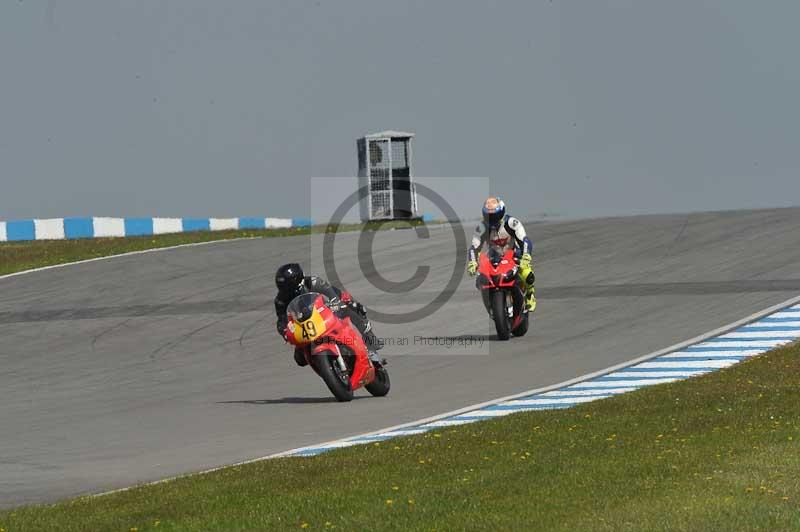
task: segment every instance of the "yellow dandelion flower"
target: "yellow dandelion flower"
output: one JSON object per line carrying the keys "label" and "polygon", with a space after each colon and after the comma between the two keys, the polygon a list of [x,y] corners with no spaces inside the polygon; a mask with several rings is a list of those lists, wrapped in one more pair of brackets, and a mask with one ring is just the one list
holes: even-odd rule
{"label": "yellow dandelion flower", "polygon": [[397,491],[400,489],[399,486],[392,486],[392,490]]}
{"label": "yellow dandelion flower", "polygon": [[305,522],[304,522],[299,526],[304,529],[309,527],[309,523]]}
{"label": "yellow dandelion flower", "polygon": [[393,499],[386,499],[385,502],[385,504],[389,506],[393,505],[394,502]]}

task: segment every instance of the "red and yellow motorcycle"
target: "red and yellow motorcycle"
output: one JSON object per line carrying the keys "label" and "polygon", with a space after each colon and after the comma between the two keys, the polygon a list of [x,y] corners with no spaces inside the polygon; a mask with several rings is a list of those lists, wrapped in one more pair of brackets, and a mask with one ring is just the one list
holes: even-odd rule
{"label": "red and yellow motorcycle", "polygon": [[354,390],[363,386],[372,396],[386,396],[391,386],[388,373],[382,364],[370,360],[367,346],[360,332],[352,322],[349,316],[340,317],[339,313],[347,303],[330,301],[325,295],[313,291],[300,295],[291,301],[287,308],[288,321],[285,333],[285,337],[290,344],[302,349],[308,363],[321,378],[338,401],[352,401]]}

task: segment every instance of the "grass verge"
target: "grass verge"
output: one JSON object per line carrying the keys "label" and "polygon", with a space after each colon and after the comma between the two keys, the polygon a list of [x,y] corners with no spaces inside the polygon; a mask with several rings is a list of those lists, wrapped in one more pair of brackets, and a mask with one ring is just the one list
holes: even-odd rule
{"label": "grass verge", "polygon": [[132,252],[188,244],[242,238],[265,238],[289,236],[328,232],[339,232],[365,230],[381,230],[422,225],[420,219],[409,222],[400,221],[380,222],[373,222],[365,224],[347,224],[276,229],[250,230],[206,231],[134,237],[15,242],[0,242],[0,275],[9,274],[31,269]]}
{"label": "grass verge", "polygon": [[0,528],[7,532],[42,530],[188,531],[193,530],[243,531],[285,529],[396,530],[800,530],[800,344],[780,349],[718,372],[562,410],[531,412],[417,436],[343,449],[312,458],[292,458],[269,460],[96,498],[82,498],[44,507],[28,507],[0,513]]}

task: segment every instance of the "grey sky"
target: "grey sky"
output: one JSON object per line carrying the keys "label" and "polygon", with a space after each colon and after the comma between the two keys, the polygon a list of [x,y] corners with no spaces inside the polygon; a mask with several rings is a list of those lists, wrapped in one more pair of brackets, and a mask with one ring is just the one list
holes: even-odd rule
{"label": "grey sky", "polygon": [[800,108],[799,3],[792,1],[600,1],[454,2],[288,2],[191,0],[168,2],[8,0],[0,3],[0,219],[78,215],[238,216],[242,215],[307,216],[310,176],[348,176],[356,173],[355,137],[386,128],[416,131],[416,174],[438,176],[490,176],[493,190],[506,196],[517,214],[549,212],[575,216],[789,205],[800,204]]}

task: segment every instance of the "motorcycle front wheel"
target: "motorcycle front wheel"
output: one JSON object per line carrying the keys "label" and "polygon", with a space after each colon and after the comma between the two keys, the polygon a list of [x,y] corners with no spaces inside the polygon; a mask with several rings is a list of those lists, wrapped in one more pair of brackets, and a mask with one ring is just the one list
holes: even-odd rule
{"label": "motorcycle front wheel", "polygon": [[508,340],[510,337],[510,325],[506,303],[506,292],[499,290],[492,293],[491,297],[492,311],[497,334],[499,340]]}
{"label": "motorcycle front wheel", "polygon": [[353,400],[353,391],[350,386],[349,375],[341,370],[336,359],[337,357],[331,350],[311,356],[311,363],[315,370],[325,383],[336,399],[341,402],[347,402]]}

